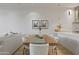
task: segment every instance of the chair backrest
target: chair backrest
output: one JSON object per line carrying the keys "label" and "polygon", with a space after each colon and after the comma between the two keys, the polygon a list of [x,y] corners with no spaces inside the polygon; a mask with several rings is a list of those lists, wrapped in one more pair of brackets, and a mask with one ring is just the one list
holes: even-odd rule
{"label": "chair backrest", "polygon": [[30,55],[48,55],[49,44],[34,44],[30,43]]}

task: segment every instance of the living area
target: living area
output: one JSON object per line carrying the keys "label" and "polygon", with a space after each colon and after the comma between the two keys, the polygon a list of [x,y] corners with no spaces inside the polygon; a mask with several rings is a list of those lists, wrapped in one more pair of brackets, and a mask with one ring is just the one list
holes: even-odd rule
{"label": "living area", "polygon": [[79,22],[79,14],[78,16],[79,10],[79,6],[78,8],[79,4],[77,3],[0,3],[0,55],[68,55],[79,54],[79,50],[78,45],[79,45],[78,41],[79,43],[78,37],[79,39],[79,26],[78,28]]}

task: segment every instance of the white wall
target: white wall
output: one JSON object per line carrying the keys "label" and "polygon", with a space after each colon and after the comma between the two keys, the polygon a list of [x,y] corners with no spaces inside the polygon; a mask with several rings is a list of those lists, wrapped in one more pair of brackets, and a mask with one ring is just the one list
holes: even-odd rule
{"label": "white wall", "polygon": [[71,11],[72,9],[72,14],[69,16],[67,13],[67,11],[68,9],[61,7],[52,7],[48,6],[48,7],[31,6],[27,5],[29,6],[20,6],[16,5],[18,6],[12,4],[10,5],[11,4],[5,5],[7,4],[1,5],[0,3],[0,33],[7,33],[12,31],[13,32],[19,32],[31,34],[32,33],[37,33],[40,31],[32,29],[32,20],[39,20],[37,19],[41,20],[39,19],[48,20],[49,22],[49,29],[42,30],[44,34],[45,33],[52,33],[55,25],[56,25],[58,18],[59,17],[60,17],[63,31],[70,31],[68,32],[72,31],[72,22],[74,19],[73,15],[74,17],[74,13],[72,8]]}

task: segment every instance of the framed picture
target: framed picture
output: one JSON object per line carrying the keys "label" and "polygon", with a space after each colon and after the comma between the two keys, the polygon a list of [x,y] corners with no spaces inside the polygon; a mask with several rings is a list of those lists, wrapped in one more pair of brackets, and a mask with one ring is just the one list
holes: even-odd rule
{"label": "framed picture", "polygon": [[32,28],[34,29],[38,29],[39,27],[39,20],[32,20]]}
{"label": "framed picture", "polygon": [[32,20],[32,28],[35,29],[40,29],[38,28],[44,29],[48,29],[48,20]]}
{"label": "framed picture", "polygon": [[48,20],[41,20],[41,28],[46,29],[48,28]]}

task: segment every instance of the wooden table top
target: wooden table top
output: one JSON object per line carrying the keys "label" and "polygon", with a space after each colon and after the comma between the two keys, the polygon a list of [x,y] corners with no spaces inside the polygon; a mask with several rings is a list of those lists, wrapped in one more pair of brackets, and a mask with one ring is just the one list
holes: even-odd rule
{"label": "wooden table top", "polygon": [[[55,38],[51,38],[53,37],[47,35],[43,35],[43,39],[47,42],[45,43],[49,43],[49,45],[57,45],[58,43],[58,42]],[[30,42],[31,44],[36,37],[33,35],[31,35],[28,37],[23,38],[25,39],[25,43],[24,41],[23,44],[28,45],[29,45]]]}
{"label": "wooden table top", "polygon": [[49,42],[49,45],[57,45],[58,44],[58,40],[50,36],[46,35],[44,35],[43,38],[48,44]]}

